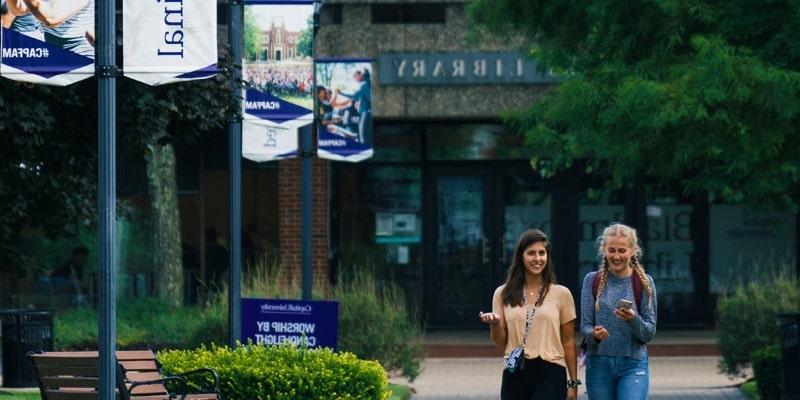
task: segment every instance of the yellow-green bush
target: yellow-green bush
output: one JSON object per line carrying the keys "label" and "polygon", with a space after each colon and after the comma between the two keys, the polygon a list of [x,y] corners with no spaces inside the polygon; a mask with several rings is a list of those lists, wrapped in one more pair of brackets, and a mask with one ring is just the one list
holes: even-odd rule
{"label": "yellow-green bush", "polygon": [[379,363],[359,359],[351,353],[336,353],[328,349],[306,349],[285,345],[268,347],[250,344],[234,348],[214,346],[191,350],[174,350],[158,352],[158,357],[168,374],[177,373],[203,367],[214,368],[219,373],[222,396],[228,400],[388,400],[390,395],[385,372]]}

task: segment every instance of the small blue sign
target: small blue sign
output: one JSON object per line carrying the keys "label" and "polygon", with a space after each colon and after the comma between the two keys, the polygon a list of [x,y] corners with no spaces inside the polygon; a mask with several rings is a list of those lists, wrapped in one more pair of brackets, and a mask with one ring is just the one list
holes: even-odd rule
{"label": "small blue sign", "polygon": [[323,347],[337,349],[338,309],[338,302],[332,301],[308,301],[269,299],[257,299],[241,298],[241,342],[246,343],[250,338],[255,344],[274,345],[286,343],[297,345],[306,345],[311,348],[318,348]]}

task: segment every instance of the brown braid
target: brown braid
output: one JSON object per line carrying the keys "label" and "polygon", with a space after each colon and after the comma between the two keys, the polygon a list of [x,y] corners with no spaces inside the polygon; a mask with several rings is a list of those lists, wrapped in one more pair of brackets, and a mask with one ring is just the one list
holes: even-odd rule
{"label": "brown braid", "polygon": [[638,261],[637,257],[631,257],[631,266],[634,272],[637,274],[641,281],[645,291],[648,295],[648,306],[652,306],[653,290],[649,279],[647,279],[644,268]]}
{"label": "brown braid", "polygon": [[595,308],[596,311],[599,311],[599,304],[600,296],[603,290],[608,278],[608,261],[604,258],[602,264],[596,273],[601,274],[600,279],[598,285],[598,290],[596,295]]}

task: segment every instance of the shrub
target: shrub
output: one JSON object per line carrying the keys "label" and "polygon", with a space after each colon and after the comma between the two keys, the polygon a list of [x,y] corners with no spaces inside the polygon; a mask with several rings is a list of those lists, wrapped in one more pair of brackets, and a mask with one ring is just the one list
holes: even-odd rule
{"label": "shrub", "polygon": [[759,281],[751,281],[745,284],[739,284],[732,293],[720,295],[717,305],[717,339],[722,358],[719,368],[730,374],[737,374],[748,363],[751,352],[773,345],[778,345],[780,341],[780,324],[777,313],[794,312],[800,311],[800,281],[789,272],[769,274]]}
{"label": "shrub", "polygon": [[[206,307],[174,307],[161,300],[153,298],[140,298],[120,302],[117,311],[117,345],[121,348],[139,347],[143,346],[188,348],[219,341],[224,342],[226,335],[227,309],[217,304],[210,305]],[[57,313],[54,318],[54,344],[57,349],[72,349],[97,348],[98,326],[98,316],[96,310],[85,308],[79,308]]]}
{"label": "shrub", "polygon": [[220,374],[220,388],[224,398],[230,400],[268,399],[273,400],[330,400],[334,399],[365,400],[387,400],[390,395],[384,369],[376,362],[360,360],[350,353],[335,353],[328,349],[306,349],[285,345],[268,347],[249,344],[233,348],[212,346],[193,350],[175,350],[159,352],[158,356],[168,375],[202,367],[214,368]]}
{"label": "shrub", "polygon": [[404,294],[395,284],[388,283],[380,287],[372,274],[365,272],[354,272],[351,276],[339,279],[333,290],[333,297],[340,302],[339,331],[339,349],[351,352],[364,359],[378,360],[388,370],[400,370],[412,381],[419,375],[421,360],[425,357],[421,339],[422,333],[417,323],[416,315],[408,309]]}
{"label": "shrub", "polygon": [[762,400],[777,400],[781,398],[783,383],[783,371],[781,355],[781,351],[779,346],[770,346],[754,351],[750,356],[752,366],[755,376],[758,394]]}

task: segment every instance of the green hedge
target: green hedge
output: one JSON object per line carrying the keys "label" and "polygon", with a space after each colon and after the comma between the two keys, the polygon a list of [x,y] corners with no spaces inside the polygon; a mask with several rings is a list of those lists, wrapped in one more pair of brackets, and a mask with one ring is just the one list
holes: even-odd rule
{"label": "green hedge", "polygon": [[717,307],[717,339],[722,358],[720,366],[723,371],[733,375],[740,373],[741,369],[749,363],[751,352],[773,345],[778,345],[780,341],[780,323],[777,316],[779,313],[796,312],[800,309],[800,281],[789,272],[765,276],[761,281],[754,281],[738,285],[732,293],[719,296]]}
{"label": "green hedge", "polygon": [[758,394],[762,400],[780,400],[783,386],[783,370],[780,346],[770,346],[754,351],[750,356],[751,362],[757,385]]}
{"label": "green hedge", "polygon": [[219,374],[222,394],[226,400],[346,400],[388,400],[390,393],[384,370],[378,362],[360,360],[352,353],[336,353],[328,349],[306,349],[285,345],[268,347],[249,344],[234,348],[213,346],[192,350],[174,350],[158,352],[158,357],[168,374],[177,373],[202,367],[214,368]]}

